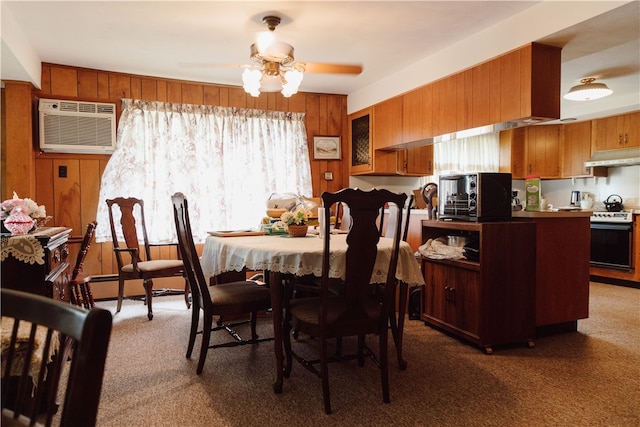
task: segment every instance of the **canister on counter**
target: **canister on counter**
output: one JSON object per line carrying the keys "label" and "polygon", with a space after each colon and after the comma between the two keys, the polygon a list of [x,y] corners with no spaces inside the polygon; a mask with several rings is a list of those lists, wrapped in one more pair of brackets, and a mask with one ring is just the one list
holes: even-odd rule
{"label": "canister on counter", "polygon": [[525,211],[539,211],[540,209],[541,190],[540,185],[540,175],[527,175],[525,183],[525,196],[526,204]]}

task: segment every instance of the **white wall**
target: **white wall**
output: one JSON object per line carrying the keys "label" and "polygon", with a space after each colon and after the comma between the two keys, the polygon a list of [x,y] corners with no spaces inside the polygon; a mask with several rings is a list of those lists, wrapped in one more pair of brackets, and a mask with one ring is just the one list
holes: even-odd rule
{"label": "white wall", "polygon": [[[555,207],[568,206],[570,202],[571,191],[576,190],[592,194],[595,201],[594,209],[603,209],[603,202],[610,194],[618,194],[622,198],[625,209],[640,209],[640,166],[630,166],[626,167],[609,168],[608,177],[596,178],[584,178],[549,180],[543,180],[541,184],[542,193],[549,203]],[[373,188],[385,188],[395,192],[404,192],[410,196],[413,190],[420,188],[429,181],[430,177],[415,178],[403,177],[373,176],[351,176],[349,180],[349,187],[356,187],[366,190]],[[519,191],[520,200],[524,197],[525,180],[514,180],[512,188]]]}
{"label": "white wall", "polygon": [[[603,202],[610,194],[617,194],[622,198],[625,209],[640,209],[640,166],[608,168],[608,177],[596,178],[583,178],[552,180],[543,180],[541,186],[543,196],[555,207],[568,206],[570,203],[571,191],[589,192],[595,201],[594,209],[603,209]],[[525,180],[514,180],[513,189],[518,190],[521,200],[524,194]]]}

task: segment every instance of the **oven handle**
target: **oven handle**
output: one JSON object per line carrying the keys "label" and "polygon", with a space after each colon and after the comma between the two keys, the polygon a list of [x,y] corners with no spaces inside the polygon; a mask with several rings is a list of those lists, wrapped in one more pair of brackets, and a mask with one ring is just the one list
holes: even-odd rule
{"label": "oven handle", "polygon": [[596,223],[592,222],[590,225],[590,229],[607,230],[632,231],[633,227],[633,223]]}

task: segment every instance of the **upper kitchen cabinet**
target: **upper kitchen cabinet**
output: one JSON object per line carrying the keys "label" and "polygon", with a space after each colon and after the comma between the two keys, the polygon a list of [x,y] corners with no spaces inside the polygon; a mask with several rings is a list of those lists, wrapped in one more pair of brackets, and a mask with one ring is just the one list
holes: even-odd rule
{"label": "upper kitchen cabinet", "polygon": [[403,143],[403,97],[399,96],[384,101],[374,106],[373,136],[373,146],[374,150],[383,149]]}
{"label": "upper kitchen cabinet", "polygon": [[562,149],[561,153],[562,163],[562,178],[580,177],[607,176],[607,167],[585,167],[585,162],[588,161],[592,153],[591,135],[592,125],[591,120],[563,125],[562,131]]}
{"label": "upper kitchen cabinet", "polygon": [[427,145],[423,146],[417,146],[398,151],[397,156],[398,165],[397,166],[397,172],[399,175],[412,176],[420,176],[433,175],[433,145]]}
{"label": "upper kitchen cabinet", "polygon": [[535,174],[544,179],[561,178],[560,165],[560,141],[561,125],[545,125],[543,126],[531,126],[526,128],[526,163],[527,167],[525,171],[526,175]]}
{"label": "upper kitchen cabinet", "polygon": [[525,128],[510,129],[500,132],[499,139],[500,146],[499,163],[499,172],[511,173],[513,179],[524,179],[526,176],[525,169]]}
{"label": "upper kitchen cabinet", "polygon": [[375,110],[372,108],[366,108],[350,115],[349,118],[349,134],[350,138],[349,149],[350,166],[349,171],[350,175],[392,175],[396,173],[397,167],[397,153],[393,151],[374,150],[375,130]]}
{"label": "upper kitchen cabinet", "polygon": [[372,118],[372,109],[368,108],[349,115],[349,130],[350,142],[349,146],[350,174],[357,174],[371,172],[373,169],[373,150],[371,126]]}
{"label": "upper kitchen cabinet", "polygon": [[637,147],[640,146],[640,112],[626,114],[599,119],[592,120],[592,148],[594,152],[613,149]]}

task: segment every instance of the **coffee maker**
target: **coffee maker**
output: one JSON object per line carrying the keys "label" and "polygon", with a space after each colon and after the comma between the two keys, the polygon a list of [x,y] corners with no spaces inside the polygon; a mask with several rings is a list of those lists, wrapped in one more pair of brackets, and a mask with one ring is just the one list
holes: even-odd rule
{"label": "coffee maker", "polygon": [[523,207],[521,202],[518,197],[518,190],[513,190],[515,191],[512,191],[511,203],[512,211],[518,211],[522,210]]}

